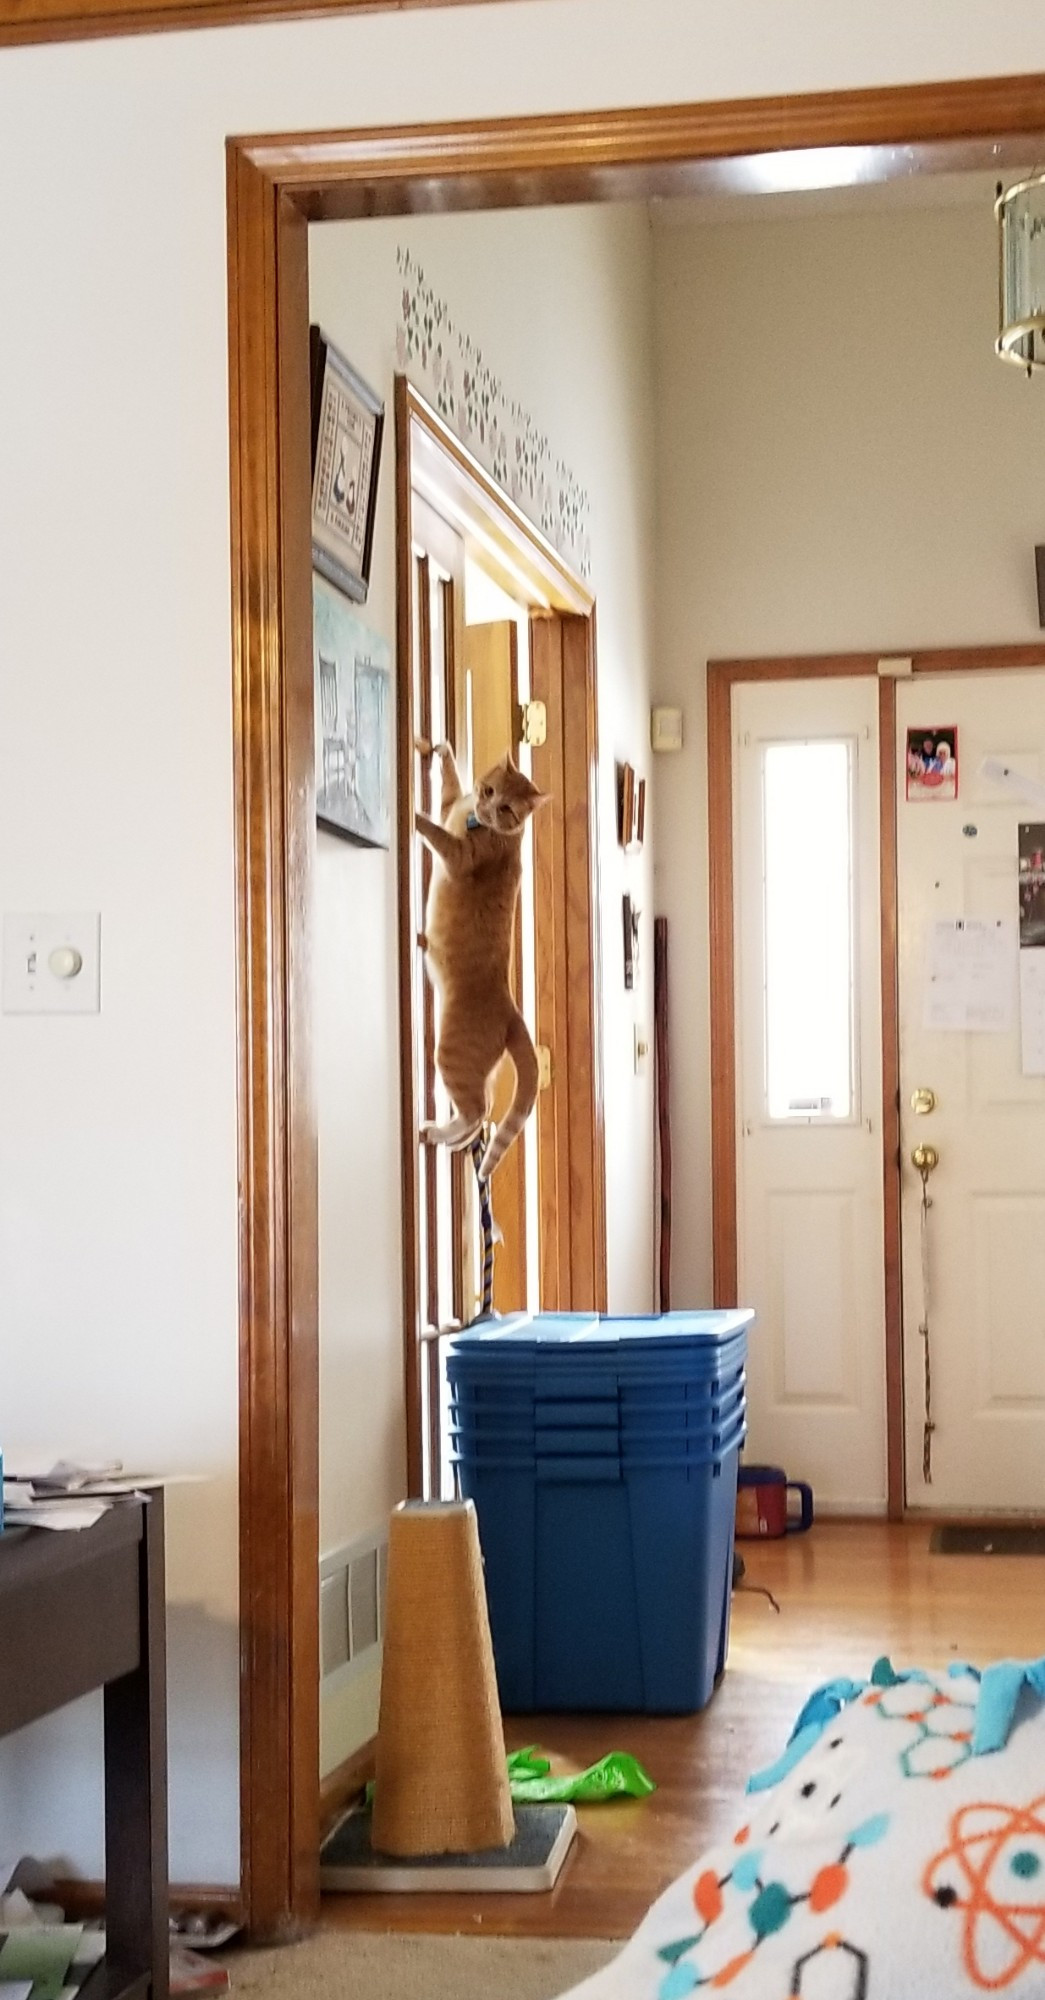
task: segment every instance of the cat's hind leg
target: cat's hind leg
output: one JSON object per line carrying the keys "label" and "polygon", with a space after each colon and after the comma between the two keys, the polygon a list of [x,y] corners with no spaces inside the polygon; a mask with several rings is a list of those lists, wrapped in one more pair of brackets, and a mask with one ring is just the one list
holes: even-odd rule
{"label": "cat's hind leg", "polygon": [[459,1114],[443,1125],[428,1121],[420,1127],[421,1139],[428,1144],[444,1144],[454,1151],[468,1147],[481,1134],[485,1113],[477,1118]]}
{"label": "cat's hind leg", "polygon": [[455,1150],[468,1147],[481,1131],[487,1116],[487,1092],[486,1079],[475,1075],[473,1067],[465,1060],[453,1034],[447,1037],[445,1022],[436,1057],[438,1070],[454,1107],[454,1115],[445,1124],[430,1122],[421,1127],[421,1136],[427,1143],[445,1145]]}

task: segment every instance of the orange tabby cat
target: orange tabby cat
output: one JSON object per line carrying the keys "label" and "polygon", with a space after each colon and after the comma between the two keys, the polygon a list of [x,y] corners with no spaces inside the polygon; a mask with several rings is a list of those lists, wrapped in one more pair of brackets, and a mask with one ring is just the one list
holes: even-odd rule
{"label": "orange tabby cat", "polygon": [[495,1072],[507,1051],[517,1072],[513,1102],[488,1144],[479,1171],[488,1180],[523,1127],[537,1096],[538,1068],[533,1042],[511,992],[510,968],[514,921],[522,874],[521,847],[526,820],[546,798],[508,755],[481,778],[473,793],[463,794],[452,750],[445,744],[435,747],[441,768],[441,825],[418,813],[415,827],[435,856],[426,914],[426,963],[442,1000],[436,1064],[457,1113],[446,1125],[425,1125],[424,1138],[457,1149],[471,1144],[486,1121]]}

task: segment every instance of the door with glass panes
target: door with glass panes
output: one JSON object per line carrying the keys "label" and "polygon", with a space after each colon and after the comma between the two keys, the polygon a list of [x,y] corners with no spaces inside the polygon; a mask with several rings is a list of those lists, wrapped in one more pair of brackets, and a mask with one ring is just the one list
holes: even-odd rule
{"label": "door with glass panes", "polygon": [[748,1458],[775,1460],[814,1485],[818,1506],[876,1511],[886,1504],[886,1472],[878,821],[878,686],[873,678],[740,683],[733,691],[739,1297],[758,1311],[750,1351]]}

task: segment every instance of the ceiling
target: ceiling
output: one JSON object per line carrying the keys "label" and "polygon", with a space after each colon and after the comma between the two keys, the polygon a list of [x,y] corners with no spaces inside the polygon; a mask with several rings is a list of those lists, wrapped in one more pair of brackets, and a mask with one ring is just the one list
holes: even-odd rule
{"label": "ceiling", "polygon": [[926,169],[923,147],[916,158],[911,148],[828,148],[761,156],[727,163],[729,179],[721,186],[677,197],[653,197],[648,206],[658,228],[796,219],[818,214],[867,213],[962,206],[992,209],[999,180],[1007,186],[1030,171],[1024,138],[1020,157],[1014,155],[1013,142],[990,142],[991,163],[949,171],[946,163]]}

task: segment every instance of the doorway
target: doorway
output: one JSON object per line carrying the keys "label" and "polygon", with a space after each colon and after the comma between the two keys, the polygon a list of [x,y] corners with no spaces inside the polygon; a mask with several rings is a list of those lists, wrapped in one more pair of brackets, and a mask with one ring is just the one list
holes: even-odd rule
{"label": "doorway", "polygon": [[[904,172],[932,167],[944,142],[956,167],[1022,161],[1029,137],[1045,128],[1045,91],[1040,80],[1025,78],[571,117],[500,121],[406,133],[321,134],[230,141],[228,159],[233,624],[239,971],[241,1244],[241,1526],[243,1895],[247,1917],[257,1933],[278,1933],[313,1911],[318,1896],[315,1115],[307,1021],[310,941],[312,756],[308,512],[307,221],[429,208],[594,200],[747,183],[758,160],[821,147],[860,147],[862,172]],[[731,1058],[720,1041],[715,1061],[716,1265],[720,1295],[735,1286],[735,1193]],[[887,1351],[891,1494],[901,1470],[892,1445],[900,1431],[895,1341]],[[732,1006],[732,961],[716,948],[712,988]],[[886,1245],[899,1235],[886,1195]],[[722,906],[716,901],[713,940],[722,945]],[[896,1109],[883,1104],[883,1132],[895,1127]]]}
{"label": "doorway", "polygon": [[[601,1083],[600,888],[595,608],[591,591],[503,493],[403,377],[396,383],[397,559],[400,591],[398,724],[404,1347],[409,1492],[429,1497],[450,1491],[452,1476],[445,1449],[442,1357],[447,1337],[480,1314],[485,1302],[480,1204],[469,1157],[426,1146],[419,1137],[421,1121],[445,1117],[449,1106],[436,1069],[437,1000],[423,967],[422,933],[431,862],[413,833],[414,812],[439,805],[430,746],[448,740],[467,785],[510,751],[548,797],[525,840],[513,969],[517,999],[534,1028],[542,1079],[535,1116],[492,1178],[491,1198],[499,1239],[493,1248],[492,1303],[496,1311],[606,1309],[605,1152]],[[513,1094],[513,1068],[507,1058],[495,1082],[494,1120]]]}
{"label": "doorway", "polygon": [[[829,1510],[984,1514],[1041,1510],[1045,1404],[1040,1366],[1045,1078],[1029,1072],[1021,1040],[1018,976],[1020,839],[1045,759],[1045,649],[1003,648],[876,661],[865,658],[718,664],[709,683],[713,788],[730,765],[733,861],[716,858],[716,893],[735,978],[736,1048],[721,1047],[737,1078],[731,1104],[738,1212],[718,1201],[726,1249],[735,1247],[737,1292],[760,1312],[752,1362],[752,1451],[807,1470]],[[720,994],[718,1034],[731,1035],[735,1000]]]}

